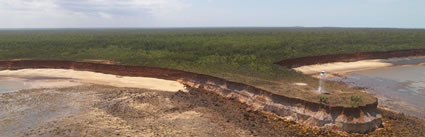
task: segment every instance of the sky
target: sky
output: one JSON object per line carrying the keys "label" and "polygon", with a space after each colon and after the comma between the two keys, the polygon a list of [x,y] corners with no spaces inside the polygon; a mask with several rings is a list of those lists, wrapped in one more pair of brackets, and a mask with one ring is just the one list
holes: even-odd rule
{"label": "sky", "polygon": [[425,0],[0,0],[0,28],[129,28],[157,28],[180,27],[296,27],[352,27],[407,28],[425,28]]}

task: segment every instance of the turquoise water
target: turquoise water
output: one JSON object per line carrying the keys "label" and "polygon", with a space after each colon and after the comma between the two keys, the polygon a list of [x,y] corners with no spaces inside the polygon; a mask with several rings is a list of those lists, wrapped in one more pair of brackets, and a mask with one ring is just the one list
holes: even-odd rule
{"label": "turquoise water", "polygon": [[342,80],[352,86],[359,87],[363,87],[367,88],[367,92],[374,94],[378,97],[380,105],[387,107],[400,112],[412,115],[419,117],[425,118],[425,65],[415,65],[413,66],[397,66],[357,72],[352,73]]}

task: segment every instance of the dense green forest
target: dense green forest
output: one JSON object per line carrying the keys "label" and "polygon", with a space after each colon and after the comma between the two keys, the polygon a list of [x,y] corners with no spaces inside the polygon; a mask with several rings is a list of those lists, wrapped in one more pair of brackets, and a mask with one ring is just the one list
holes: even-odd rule
{"label": "dense green forest", "polygon": [[407,29],[378,29],[320,28],[177,28],[173,29],[80,29],[0,30],[0,59],[30,58],[38,59],[72,60],[95,59],[111,60],[120,64],[125,64],[171,68],[212,75],[238,81],[237,76],[244,76],[253,77],[264,80],[272,80],[277,81],[304,78],[306,77],[290,69],[272,64],[280,60],[297,57],[342,53],[348,53],[368,51],[387,51],[392,50],[425,48],[425,30]]}

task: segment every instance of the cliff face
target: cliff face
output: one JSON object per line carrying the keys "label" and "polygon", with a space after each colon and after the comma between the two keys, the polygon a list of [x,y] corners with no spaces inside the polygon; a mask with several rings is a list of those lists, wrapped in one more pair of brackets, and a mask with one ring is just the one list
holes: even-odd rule
{"label": "cliff face", "polygon": [[348,132],[353,132],[362,133],[372,131],[381,126],[381,116],[377,108],[377,102],[363,106],[353,107],[331,106],[284,96],[276,95],[264,90],[240,83],[233,82],[211,76],[182,71],[177,70],[149,67],[101,64],[81,62],[63,61],[47,61],[23,60],[21,61],[0,61],[0,70],[10,69],[45,68],[68,69],[97,72],[117,75],[130,76],[151,77],[178,81],[188,86],[203,89],[220,95],[226,98],[237,100],[250,106],[250,109],[257,111],[274,114],[278,117],[294,121],[299,123],[323,128],[340,130]]}
{"label": "cliff face", "polygon": [[239,83],[230,82],[218,79],[211,79],[201,76],[195,78],[178,80],[182,83],[192,87],[199,88],[216,93],[224,97],[237,100],[250,106],[252,110],[265,112],[274,114],[281,118],[296,121],[297,123],[324,128],[342,130],[351,133],[363,133],[371,131],[381,126],[381,117],[382,117],[377,109],[377,103],[357,107],[353,108],[349,107],[333,106],[329,106],[299,99],[276,95],[260,89]]}

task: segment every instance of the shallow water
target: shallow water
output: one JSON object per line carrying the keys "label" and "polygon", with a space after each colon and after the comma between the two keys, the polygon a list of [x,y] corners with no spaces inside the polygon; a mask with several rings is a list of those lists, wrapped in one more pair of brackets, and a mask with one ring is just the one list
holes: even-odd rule
{"label": "shallow water", "polygon": [[345,82],[352,86],[359,87],[366,87],[368,92],[374,94],[379,98],[379,102],[381,106],[385,106],[397,111],[419,117],[425,118],[425,65],[415,65],[413,66],[396,66],[392,67],[361,71],[349,74],[346,78],[340,79]]}
{"label": "shallow water", "polygon": [[0,93],[2,93],[14,91],[27,88],[28,86],[25,82],[16,80],[17,79],[7,78],[1,77],[0,80]]}
{"label": "shallow water", "polygon": [[51,88],[68,87],[81,85],[83,83],[81,83],[74,79],[61,78],[51,77],[24,77],[4,76],[0,76],[0,94],[5,93],[17,91],[26,89],[41,88]]}

